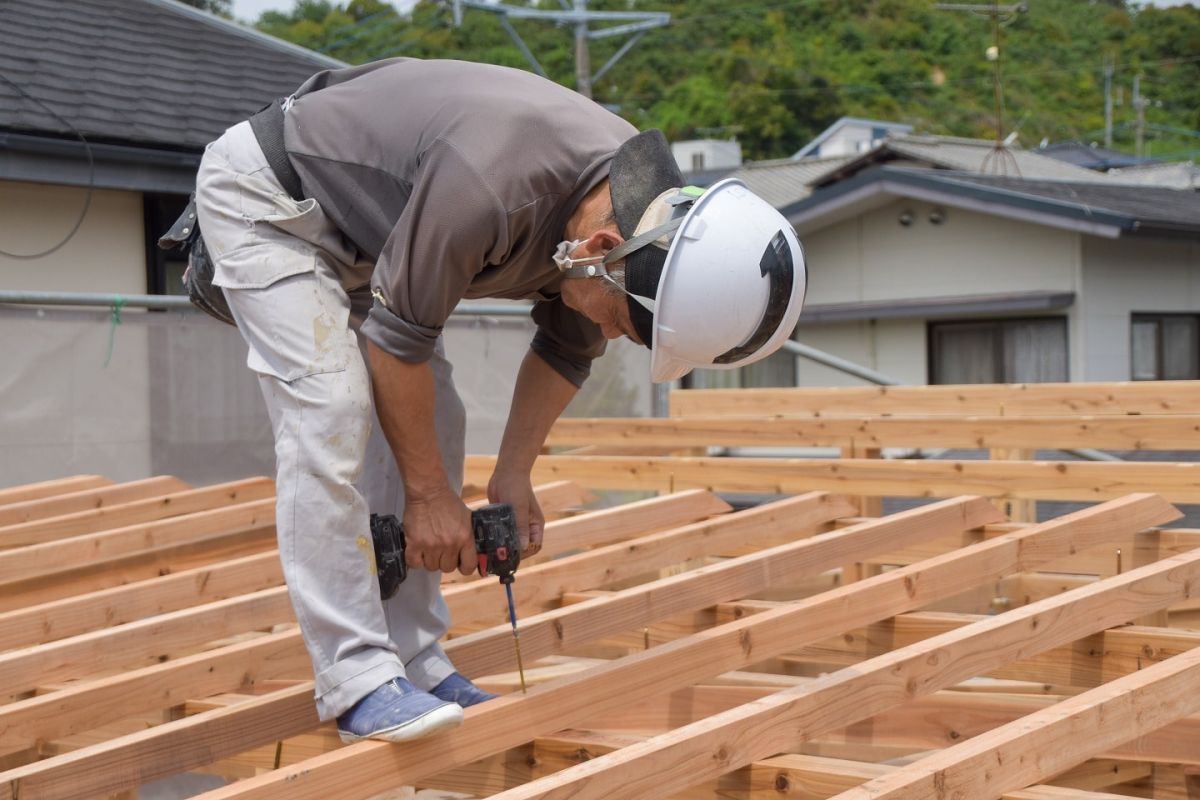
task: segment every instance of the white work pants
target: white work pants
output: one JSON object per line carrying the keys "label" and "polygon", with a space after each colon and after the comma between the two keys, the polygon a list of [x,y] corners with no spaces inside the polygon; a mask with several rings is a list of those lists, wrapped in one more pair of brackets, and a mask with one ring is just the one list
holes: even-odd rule
{"label": "white work pants", "polygon": [[[380,601],[369,528],[369,513],[403,515],[404,495],[396,463],[375,415],[368,370],[357,330],[371,302],[367,286],[373,265],[362,260],[312,198],[298,203],[286,193],[270,169],[248,123],[240,123],[207,148],[198,173],[197,204],[202,234],[215,266],[215,284],[221,286],[249,350],[248,366],[257,373],[272,423],[276,446],[277,536],[288,592],[314,667],[317,709],[321,719],[334,718],[386,681],[401,676],[428,690],[454,671],[438,642],[447,630],[448,613],[440,592],[440,573],[413,568],[393,599]],[[461,489],[465,414],[440,343],[431,363],[436,384],[436,427],[447,476],[455,490]]]}

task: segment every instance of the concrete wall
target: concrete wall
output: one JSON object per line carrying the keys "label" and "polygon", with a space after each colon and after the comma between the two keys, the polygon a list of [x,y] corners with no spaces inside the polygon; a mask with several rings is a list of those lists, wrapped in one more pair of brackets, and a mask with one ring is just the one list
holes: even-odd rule
{"label": "concrete wall", "polygon": [[[1080,237],[1076,233],[954,209],[942,209],[928,203],[903,200],[895,202],[803,237],[809,269],[808,304],[851,303],[1034,291],[1082,291]],[[801,317],[799,340],[877,370],[901,382],[922,384],[927,381],[926,319],[887,320],[805,325]],[[861,381],[826,368],[800,361],[802,385],[852,385]],[[1068,311],[1072,379],[1081,379],[1083,361],[1075,309]],[[941,224],[930,223],[930,214],[937,209],[944,216]],[[899,223],[900,214],[911,214],[912,222],[907,227]]]}
{"label": "concrete wall", "polygon": [[1195,243],[1132,238],[1115,240],[1083,237],[1083,301],[1079,308],[1082,375],[1078,379],[1093,381],[1126,380],[1131,379],[1130,338],[1131,313],[1139,312],[1177,312],[1200,313],[1200,245]]}
{"label": "concrete wall", "polygon": [[[82,472],[99,472],[117,481],[143,478],[152,473],[148,330],[137,322],[140,311],[126,311],[123,324],[113,329],[107,311],[73,311],[9,309],[0,314],[0,330],[6,343],[0,389],[5,400],[0,410],[0,451],[5,454],[0,480],[4,485],[54,478]],[[140,294],[146,291],[143,207],[140,193],[95,189],[80,229],[59,250],[42,258],[27,260],[0,256],[0,289]],[[0,250],[29,254],[51,248],[71,231],[87,194],[83,189],[0,180]]]}
{"label": "concrete wall", "polygon": [[[94,189],[87,213],[79,230],[62,248],[43,258],[32,260],[11,259],[0,254],[0,290],[72,291],[139,294],[146,292],[144,224],[141,193]],[[0,250],[18,253],[40,252],[58,243],[69,233],[77,218],[87,193],[84,189],[6,181],[0,181]]]}

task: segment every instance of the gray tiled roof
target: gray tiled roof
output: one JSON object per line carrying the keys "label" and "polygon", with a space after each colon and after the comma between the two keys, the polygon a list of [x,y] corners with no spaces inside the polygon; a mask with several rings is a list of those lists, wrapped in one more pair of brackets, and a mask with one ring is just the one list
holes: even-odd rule
{"label": "gray tiled roof", "polygon": [[830,172],[852,160],[850,155],[824,158],[788,159],[747,163],[729,175],[741,180],[756,194],[778,209],[805,198],[810,194],[812,184]]}
{"label": "gray tiled roof", "polygon": [[946,175],[944,179],[974,184],[1023,195],[1045,199],[1098,212],[1107,212],[1128,217],[1146,224],[1162,224],[1195,228],[1200,227],[1200,194],[1152,186],[1081,184],[1053,181],[1040,181],[992,176],[958,174]]}
{"label": "gray tiled roof", "polygon": [[1200,190],[1200,167],[1190,161],[1182,162],[1156,163],[1111,170],[1108,174],[1114,181],[1131,184],[1153,186],[1183,190]]}
{"label": "gray tiled roof", "polygon": [[[942,169],[980,173],[984,172],[984,162],[995,146],[993,141],[942,136],[908,135],[890,137],[871,151],[849,165],[852,170],[859,162],[874,163],[891,159],[918,161]],[[1030,151],[1011,146],[1007,151],[1011,156],[1021,177],[1034,180],[1056,180],[1105,183],[1108,179],[1107,175]]]}
{"label": "gray tiled roof", "polygon": [[10,85],[9,80],[94,140],[192,150],[199,149],[232,123],[243,119],[274,97],[289,93],[313,73],[342,63],[168,0],[5,0],[0,3],[0,77],[0,122],[0,130],[70,136],[72,130]]}

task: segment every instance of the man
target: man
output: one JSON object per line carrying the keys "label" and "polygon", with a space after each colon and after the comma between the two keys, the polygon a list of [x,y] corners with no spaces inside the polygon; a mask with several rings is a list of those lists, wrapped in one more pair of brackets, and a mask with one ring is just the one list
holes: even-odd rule
{"label": "man", "polygon": [[[248,364],[259,376],[276,439],[279,549],[292,603],[314,666],[317,708],[322,720],[336,718],[342,739],[407,740],[459,724],[463,707],[492,698],[456,672],[438,643],[449,625],[438,583],[442,572],[471,572],[476,563],[468,510],[461,499],[464,417],[439,335],[452,309],[464,297],[532,298],[537,331],[520,371],[488,498],[514,505],[526,557],[540,549],[544,521],[530,483],[530,470],[547,433],[611,338],[624,335],[651,348],[654,380],[673,380],[697,365],[735,367],[773,352],[794,327],[803,298],[804,262],[792,230],[776,212],[734,181],[703,195],[685,188],[661,133],[644,133],[575,93],[526,72],[464,62],[399,59],[317,74],[282,104],[230,129],[207,149],[198,174],[197,210],[215,278],[249,347]],[[409,577],[390,601],[378,597],[368,514],[399,514],[406,530]]]}

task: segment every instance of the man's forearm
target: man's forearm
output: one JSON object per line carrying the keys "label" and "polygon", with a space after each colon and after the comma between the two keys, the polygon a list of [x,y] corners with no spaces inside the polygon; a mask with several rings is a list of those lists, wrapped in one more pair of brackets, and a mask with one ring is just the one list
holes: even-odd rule
{"label": "man's forearm", "polygon": [[577,388],[530,350],[526,355],[518,375],[511,408],[497,460],[497,471],[506,470],[528,474],[552,426],[577,392]]}
{"label": "man's forearm", "polygon": [[382,350],[372,342],[368,342],[368,357],[370,362],[375,406],[384,434],[397,460],[404,482],[407,496],[414,498],[427,497],[450,489],[438,443],[435,425],[435,409],[436,399],[433,375],[429,363],[411,363],[403,361]]}

